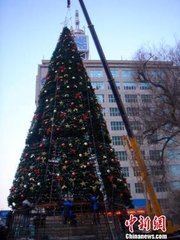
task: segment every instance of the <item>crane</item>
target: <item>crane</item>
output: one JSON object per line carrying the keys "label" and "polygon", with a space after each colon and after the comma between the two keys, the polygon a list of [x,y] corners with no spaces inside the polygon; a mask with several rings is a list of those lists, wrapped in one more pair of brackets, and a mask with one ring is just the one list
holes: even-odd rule
{"label": "crane", "polygon": [[[144,160],[138,143],[132,129],[127,115],[120,95],[114,79],[110,70],[109,66],[99,40],[97,35],[93,24],[92,23],[84,3],[83,0],[79,0],[80,5],[84,14],[86,20],[97,50],[103,66],[109,83],[111,88],[118,108],[125,126],[125,128],[127,132],[128,140],[127,140],[129,148],[133,150],[135,156],[135,160],[137,165],[138,166],[140,171],[141,177],[145,186],[145,188],[149,197],[150,202],[153,212],[156,216],[160,216],[164,214],[163,213],[161,207],[159,203],[150,177]],[[173,233],[175,230],[171,222],[168,222],[168,233]],[[68,0],[67,3],[67,7],[70,7],[70,0]]]}

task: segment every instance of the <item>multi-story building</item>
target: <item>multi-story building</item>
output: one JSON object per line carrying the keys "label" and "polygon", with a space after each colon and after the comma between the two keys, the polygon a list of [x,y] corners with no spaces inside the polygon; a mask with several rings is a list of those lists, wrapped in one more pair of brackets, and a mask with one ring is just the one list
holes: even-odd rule
{"label": "multi-story building", "polygon": [[[89,49],[88,48],[88,38],[81,29],[79,30],[78,14],[76,20],[75,40],[84,60],[84,64],[85,66],[98,100],[102,107],[103,114],[112,140],[112,144],[115,150],[121,165],[123,174],[126,178],[133,200],[133,202],[136,208],[145,207],[147,199],[146,192],[146,188],[145,190],[143,184],[139,179],[140,173],[134,163],[133,157],[131,153],[124,143],[124,138],[127,134],[113,95],[104,70],[101,61],[97,60],[88,60]],[[112,60],[108,62],[109,66],[120,94],[128,116],[129,118],[130,124],[134,132],[141,147],[141,150],[145,160],[149,172],[152,176],[152,182],[158,198],[163,208],[168,208],[167,199],[168,194],[167,185],[164,185],[160,180],[160,176],[162,176],[161,168],[157,165],[157,161],[160,156],[161,145],[152,143],[150,139],[144,140],[142,138],[139,134],[142,126],[138,120],[138,113],[137,102],[146,102],[151,101],[151,96],[149,92],[149,87],[148,83],[138,83],[134,81],[134,71],[137,62],[133,61]],[[49,60],[42,60],[42,62],[38,67],[38,71],[36,83],[36,105],[37,103],[39,94],[45,80],[45,77],[47,73]],[[177,186],[180,187],[180,175],[172,173],[178,168],[179,170],[180,164],[176,162],[179,159],[173,159],[170,164],[171,173],[173,177],[169,176],[169,180]]]}

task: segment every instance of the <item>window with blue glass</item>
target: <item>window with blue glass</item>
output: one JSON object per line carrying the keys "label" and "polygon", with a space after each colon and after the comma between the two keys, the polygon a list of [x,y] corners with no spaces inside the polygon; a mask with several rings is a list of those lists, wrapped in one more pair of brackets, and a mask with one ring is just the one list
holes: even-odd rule
{"label": "window with blue glass", "polygon": [[136,103],[137,101],[137,95],[135,94],[125,94],[125,101],[128,103]]}
{"label": "window with blue glass", "polygon": [[120,116],[120,112],[118,108],[116,107],[111,107],[110,110],[110,116]]}
{"label": "window with blue glass", "polygon": [[109,94],[108,96],[109,102],[112,102],[110,103],[116,102],[113,94]]}
{"label": "window with blue glass", "polygon": [[124,86],[124,90],[136,90],[137,84],[135,83],[130,82],[126,82],[122,85]]}
{"label": "window with blue glass", "polygon": [[128,116],[138,116],[139,114],[139,108],[133,107],[127,107],[126,110]]}
{"label": "window with blue glass", "polygon": [[103,73],[102,69],[91,69],[90,68],[89,73],[90,78],[102,78],[103,77]]}
{"label": "window with blue glass", "polygon": [[112,74],[113,77],[115,78],[119,77],[119,73],[118,69],[111,68],[110,70]]}
{"label": "window with blue glass", "polygon": [[140,89],[142,90],[146,90],[150,89],[150,84],[148,83],[140,83]]}
{"label": "window with blue glass", "polygon": [[141,123],[138,121],[130,121],[130,124],[133,130],[141,130]]}
{"label": "window with blue glass", "polygon": [[173,190],[180,190],[180,181],[176,180],[176,181],[171,182],[171,186]]}
{"label": "window with blue glass", "polygon": [[144,103],[151,103],[152,99],[152,95],[148,94],[142,94],[141,97],[141,101]]}
{"label": "window with blue glass", "polygon": [[115,145],[123,145],[123,137],[121,136],[112,136],[112,144]]}
{"label": "window with blue glass", "polygon": [[99,104],[100,102],[100,104],[104,102],[104,94],[96,94],[96,95],[98,102]]}
{"label": "window with blue glass", "polygon": [[124,123],[121,121],[112,121],[111,124],[111,130],[113,131],[120,130],[124,130]]}
{"label": "window with blue glass", "polygon": [[154,78],[160,79],[164,78],[166,74],[165,75],[165,71],[159,69],[155,69],[151,71],[150,72],[151,76]]}
{"label": "window with blue glass", "polygon": [[97,90],[103,90],[104,88],[104,82],[91,82],[92,87]]}
{"label": "window with blue glass", "polygon": [[121,167],[121,170],[124,177],[129,177],[129,168],[127,167]]}
{"label": "window with blue glass", "polygon": [[[180,161],[180,153],[178,149],[174,148],[172,150],[172,147],[170,151],[169,149],[166,154],[167,154],[168,159],[175,160],[173,159]],[[175,143],[176,144],[178,144],[176,140]],[[176,146],[175,144],[174,146]]]}
{"label": "window with blue glass", "polygon": [[103,116],[106,116],[106,109],[105,108],[101,108],[101,113],[102,111]]}
{"label": "window with blue glass", "polygon": [[129,81],[133,81],[135,73],[133,70],[129,69],[123,69],[121,73],[122,78],[127,80],[128,78]]}
{"label": "window with blue glass", "polygon": [[45,83],[46,79],[46,77],[45,77],[43,78],[42,78],[40,82],[41,82],[41,87],[43,87]]}
{"label": "window with blue glass", "polygon": [[135,182],[135,192],[138,193],[143,193],[144,191],[144,187],[142,183],[141,182],[137,182],[136,184]]}
{"label": "window with blue glass", "polygon": [[127,161],[127,152],[125,151],[116,151],[116,155],[118,159],[118,160],[123,161]]}
{"label": "window with blue glass", "polygon": [[167,188],[164,182],[154,182],[154,184],[153,184],[155,188],[156,192],[166,192],[167,190]]}
{"label": "window with blue glass", "polygon": [[173,165],[169,166],[169,168],[171,175],[175,176],[179,176],[180,172],[180,165],[176,164],[177,165]]}

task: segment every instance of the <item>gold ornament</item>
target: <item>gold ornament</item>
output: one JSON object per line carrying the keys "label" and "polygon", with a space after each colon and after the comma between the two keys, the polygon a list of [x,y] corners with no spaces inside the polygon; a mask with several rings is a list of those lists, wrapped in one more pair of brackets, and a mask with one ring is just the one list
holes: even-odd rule
{"label": "gold ornament", "polygon": [[84,181],[80,183],[81,185],[82,186],[86,186],[86,183]]}

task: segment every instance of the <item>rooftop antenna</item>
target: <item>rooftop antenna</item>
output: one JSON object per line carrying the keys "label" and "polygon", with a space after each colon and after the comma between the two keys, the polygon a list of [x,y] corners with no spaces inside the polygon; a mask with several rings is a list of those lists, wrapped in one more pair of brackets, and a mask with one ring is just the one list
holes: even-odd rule
{"label": "rooftop antenna", "polygon": [[84,30],[80,29],[80,26],[79,13],[77,9],[75,12],[75,28],[74,33],[77,34],[83,34],[86,32]]}

